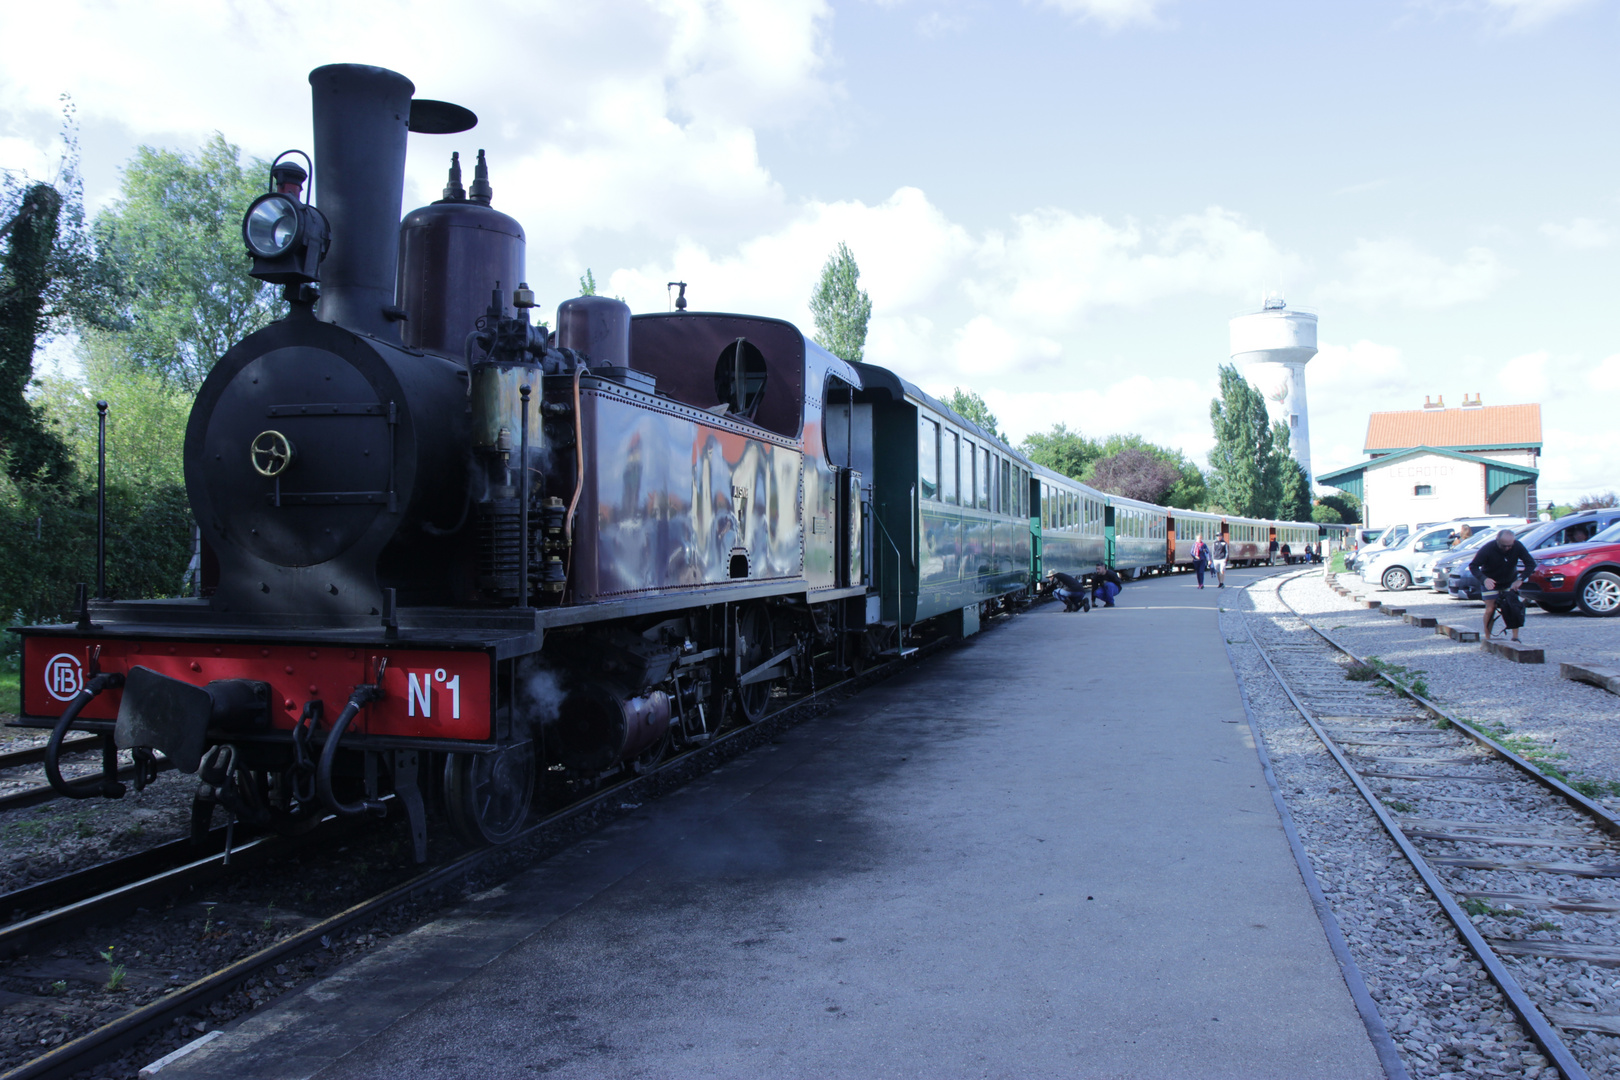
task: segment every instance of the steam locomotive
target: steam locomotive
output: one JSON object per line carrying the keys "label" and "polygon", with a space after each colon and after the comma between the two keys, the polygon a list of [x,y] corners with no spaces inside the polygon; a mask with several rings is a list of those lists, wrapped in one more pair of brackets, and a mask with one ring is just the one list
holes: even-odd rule
{"label": "steam locomotive", "polygon": [[[521,830],[539,785],[588,784],[615,770],[637,770],[763,713],[777,684],[858,669],[880,653],[905,653],[923,623],[937,632],[972,633],[982,614],[1026,596],[1050,569],[1088,570],[1091,557],[1148,570],[1177,566],[1174,512],[1156,508],[1158,547],[1115,545],[1115,500],[1041,468],[882,367],[841,361],[780,319],[683,310],[634,316],[621,301],[586,295],[561,304],[552,329],[533,322],[522,226],[497,209],[483,151],[468,186],[454,156],[443,198],[400,217],[408,132],[455,134],[477,123],[470,110],[416,96],[408,78],[382,68],[343,64],[313,70],[314,161],[282,155],[242,225],[254,277],[283,286],[289,314],[234,346],[205,380],[190,417],[184,449],[187,492],[205,546],[205,595],[168,601],[82,598],[76,624],[24,627],[23,723],[52,728],[46,774],[64,796],[120,797],[118,751],[131,752],[137,788],[155,780],[161,763],[200,778],[192,828],[203,833],[219,807],[258,827],[296,833],[326,814],[386,815],[391,792],[424,859],[430,804],[465,844],[501,844]],[[72,728],[103,735],[101,774],[65,781],[57,756]]]}

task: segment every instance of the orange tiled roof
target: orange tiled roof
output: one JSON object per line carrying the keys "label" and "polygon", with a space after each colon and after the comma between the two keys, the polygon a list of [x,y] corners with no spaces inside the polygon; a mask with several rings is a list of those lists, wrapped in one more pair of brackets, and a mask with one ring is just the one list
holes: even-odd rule
{"label": "orange tiled roof", "polygon": [[1480,448],[1539,448],[1542,444],[1540,404],[1521,404],[1463,409],[1459,408],[1381,412],[1370,414],[1364,451],[1370,453],[1387,452],[1422,446],[1451,449]]}

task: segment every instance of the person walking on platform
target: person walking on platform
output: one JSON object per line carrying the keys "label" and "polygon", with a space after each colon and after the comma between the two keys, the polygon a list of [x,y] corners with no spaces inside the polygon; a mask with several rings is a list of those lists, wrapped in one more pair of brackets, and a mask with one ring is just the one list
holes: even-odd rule
{"label": "person walking on platform", "polygon": [[1052,575],[1056,582],[1054,595],[1064,603],[1064,612],[1088,611],[1091,606],[1082,583],[1072,576],[1061,572],[1056,572]]}
{"label": "person walking on platform", "polygon": [[1209,549],[1200,533],[1196,538],[1192,551],[1193,566],[1197,581],[1197,587],[1202,590],[1205,586],[1204,579],[1209,563]]}
{"label": "person walking on platform", "polygon": [[1104,607],[1114,608],[1114,598],[1119,595],[1122,588],[1122,580],[1114,569],[1107,567],[1099,561],[1096,565],[1096,573],[1092,575],[1093,585],[1092,599],[1094,604],[1100,601]]}
{"label": "person walking on platform", "polygon": [[1229,550],[1226,536],[1223,532],[1217,536],[1213,546],[1213,567],[1217,576],[1218,588],[1224,588],[1224,577],[1227,565]]}
{"label": "person walking on platform", "polygon": [[[1470,568],[1480,579],[1485,606],[1482,637],[1491,638],[1494,619],[1500,604],[1505,628],[1511,631],[1512,640],[1519,641],[1519,630],[1525,619],[1523,602],[1516,591],[1536,568],[1536,562],[1511,529],[1502,529],[1493,541],[1483,545],[1471,561]],[[1520,565],[1524,568],[1522,574],[1515,573]]]}
{"label": "person walking on platform", "polygon": [[1274,565],[1279,549],[1279,544],[1274,534],[1269,541],[1268,552],[1267,565]]}

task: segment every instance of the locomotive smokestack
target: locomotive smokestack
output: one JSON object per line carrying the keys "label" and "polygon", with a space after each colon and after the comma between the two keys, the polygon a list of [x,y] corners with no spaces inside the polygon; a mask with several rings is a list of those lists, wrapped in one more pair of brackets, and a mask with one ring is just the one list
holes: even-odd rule
{"label": "locomotive smokestack", "polygon": [[371,65],[333,64],[311,71],[318,206],[331,223],[331,248],[321,267],[322,291],[318,311],[321,319],[387,340],[399,341],[395,290],[405,159],[414,84],[399,73]]}

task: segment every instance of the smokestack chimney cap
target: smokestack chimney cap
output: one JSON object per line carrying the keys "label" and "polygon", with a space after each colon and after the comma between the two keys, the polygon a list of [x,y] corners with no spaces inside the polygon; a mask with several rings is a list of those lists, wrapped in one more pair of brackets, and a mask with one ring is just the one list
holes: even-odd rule
{"label": "smokestack chimney cap", "polygon": [[452,103],[429,99],[413,98],[410,105],[409,130],[414,133],[425,134],[451,134],[469,130],[477,125],[477,117],[471,110]]}

